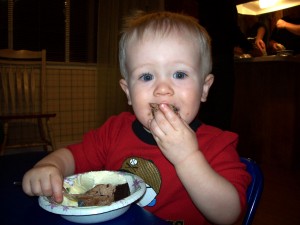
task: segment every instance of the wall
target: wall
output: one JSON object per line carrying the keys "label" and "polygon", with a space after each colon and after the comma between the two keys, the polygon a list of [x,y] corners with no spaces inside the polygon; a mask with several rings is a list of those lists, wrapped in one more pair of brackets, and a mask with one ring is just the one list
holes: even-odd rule
{"label": "wall", "polygon": [[97,83],[97,70],[96,65],[78,64],[49,63],[48,61],[47,68],[46,93],[46,107],[47,111],[57,113],[56,118],[52,120],[52,125],[53,133],[57,146],[59,147],[64,145],[81,139],[83,133],[97,126],[99,118],[96,115],[96,107],[97,101],[96,97]]}

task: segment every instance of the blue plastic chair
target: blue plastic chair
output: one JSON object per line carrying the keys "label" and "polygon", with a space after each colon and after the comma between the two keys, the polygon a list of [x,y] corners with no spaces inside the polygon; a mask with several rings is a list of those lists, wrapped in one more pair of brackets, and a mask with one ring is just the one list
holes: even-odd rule
{"label": "blue plastic chair", "polygon": [[242,161],[246,165],[248,173],[252,176],[252,180],[247,190],[247,199],[248,207],[244,217],[242,225],[251,225],[253,221],[257,207],[259,203],[263,190],[264,183],[264,179],[263,174],[260,168],[257,163],[253,160],[249,158],[245,158],[241,157],[241,163]]}

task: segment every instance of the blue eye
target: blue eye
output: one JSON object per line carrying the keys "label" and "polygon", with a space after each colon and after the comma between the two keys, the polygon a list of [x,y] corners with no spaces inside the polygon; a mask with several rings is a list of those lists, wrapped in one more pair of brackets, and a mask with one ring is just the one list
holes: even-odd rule
{"label": "blue eye", "polygon": [[149,73],[144,73],[146,74],[141,74],[143,75],[139,78],[144,81],[149,81],[153,79],[153,75]]}
{"label": "blue eye", "polygon": [[179,71],[178,71],[174,73],[173,76],[174,78],[179,79],[183,79],[188,75],[186,73]]}

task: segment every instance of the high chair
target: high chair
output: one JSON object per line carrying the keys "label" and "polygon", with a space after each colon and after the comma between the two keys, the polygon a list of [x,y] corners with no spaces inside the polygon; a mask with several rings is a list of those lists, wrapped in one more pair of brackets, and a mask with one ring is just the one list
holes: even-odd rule
{"label": "high chair", "polygon": [[264,182],[263,174],[260,168],[257,163],[253,160],[249,158],[247,158],[241,157],[240,159],[246,166],[247,172],[251,175],[252,179],[252,180],[247,190],[247,200],[248,206],[245,215],[243,219],[242,225],[251,225],[253,221],[255,214],[257,208],[260,201],[263,190]]}

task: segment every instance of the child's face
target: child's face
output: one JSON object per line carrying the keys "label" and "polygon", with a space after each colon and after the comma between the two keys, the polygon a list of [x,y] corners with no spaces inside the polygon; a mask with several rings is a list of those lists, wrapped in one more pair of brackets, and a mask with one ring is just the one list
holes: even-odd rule
{"label": "child's face", "polygon": [[132,105],[134,111],[139,121],[146,127],[149,120],[153,118],[149,103],[164,103],[171,104],[178,108],[181,118],[189,124],[196,116],[200,106],[200,102],[206,101],[208,91],[213,81],[213,75],[208,75],[204,81],[200,74],[200,56],[198,48],[190,38],[172,34],[161,38],[150,35],[139,42],[133,39],[128,43],[126,55],[126,65],[129,76],[128,81],[121,79],[120,84],[127,96],[128,100],[128,104]]}

